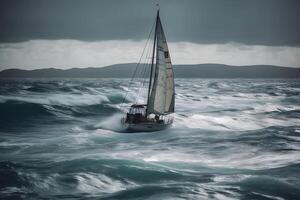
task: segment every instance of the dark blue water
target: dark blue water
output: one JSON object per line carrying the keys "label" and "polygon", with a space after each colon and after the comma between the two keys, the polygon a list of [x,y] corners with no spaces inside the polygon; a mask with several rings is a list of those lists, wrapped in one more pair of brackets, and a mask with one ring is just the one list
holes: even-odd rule
{"label": "dark blue water", "polygon": [[[300,80],[246,80],[180,79],[176,80],[176,111],[173,128],[160,132],[128,134],[123,133],[119,121],[126,106],[135,101],[135,93],[138,89],[139,83],[129,87],[127,79],[77,79],[37,80],[26,79],[22,80],[0,80],[0,199],[227,199],[300,199]],[[139,92],[138,100],[145,98],[145,92]],[[128,92],[125,104],[122,105],[123,95]]]}

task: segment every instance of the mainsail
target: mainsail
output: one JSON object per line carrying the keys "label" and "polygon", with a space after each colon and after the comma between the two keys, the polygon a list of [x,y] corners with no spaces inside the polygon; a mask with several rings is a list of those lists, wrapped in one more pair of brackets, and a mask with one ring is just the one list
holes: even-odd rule
{"label": "mainsail", "polygon": [[[153,113],[158,114],[166,114],[174,112],[174,100],[175,96],[174,81],[174,75],[169,52],[165,36],[159,16],[159,12],[157,12],[156,25],[156,31],[154,41],[154,46],[156,42],[156,60],[154,76],[153,84],[150,95],[148,101],[147,110],[147,114]],[[151,87],[151,81],[150,84]]]}

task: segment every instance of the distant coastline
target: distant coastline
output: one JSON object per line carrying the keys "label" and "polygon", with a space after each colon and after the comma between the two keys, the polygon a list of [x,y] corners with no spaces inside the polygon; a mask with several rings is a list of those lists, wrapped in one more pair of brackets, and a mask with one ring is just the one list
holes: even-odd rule
{"label": "distant coastline", "polygon": [[[278,66],[266,65],[238,66],[234,66],[219,64],[197,64],[195,65],[174,65],[175,78],[300,78],[300,68],[295,68]],[[93,68],[80,68],[64,69],[49,68],[32,70],[14,69],[7,69],[0,72],[0,78],[130,78],[135,71],[136,63],[127,63],[125,64],[118,64],[105,67]],[[136,74],[139,76],[139,73]]]}

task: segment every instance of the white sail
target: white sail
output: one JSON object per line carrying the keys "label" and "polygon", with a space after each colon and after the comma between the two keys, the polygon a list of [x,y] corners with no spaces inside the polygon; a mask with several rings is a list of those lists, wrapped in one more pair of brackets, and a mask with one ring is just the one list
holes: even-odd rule
{"label": "white sail", "polygon": [[174,112],[174,101],[175,97],[174,80],[174,75],[169,52],[166,40],[160,19],[158,14],[156,25],[156,61],[154,79],[153,86],[151,91],[150,100],[149,98],[147,113],[150,114],[150,113],[165,114]]}

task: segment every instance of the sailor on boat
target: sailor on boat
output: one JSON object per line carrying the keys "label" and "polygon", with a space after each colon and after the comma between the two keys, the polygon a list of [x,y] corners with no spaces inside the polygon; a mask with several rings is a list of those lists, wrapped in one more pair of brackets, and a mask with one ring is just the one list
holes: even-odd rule
{"label": "sailor on boat", "polygon": [[171,126],[173,122],[173,118],[171,114],[174,113],[175,99],[174,76],[171,60],[167,43],[166,38],[164,33],[159,15],[159,11],[158,9],[155,23],[154,40],[151,61],[151,65],[148,89],[148,95],[146,104],[133,104],[129,109],[126,115],[122,120],[122,124],[126,126],[127,130],[133,132],[156,131],[161,130],[167,128]]}

